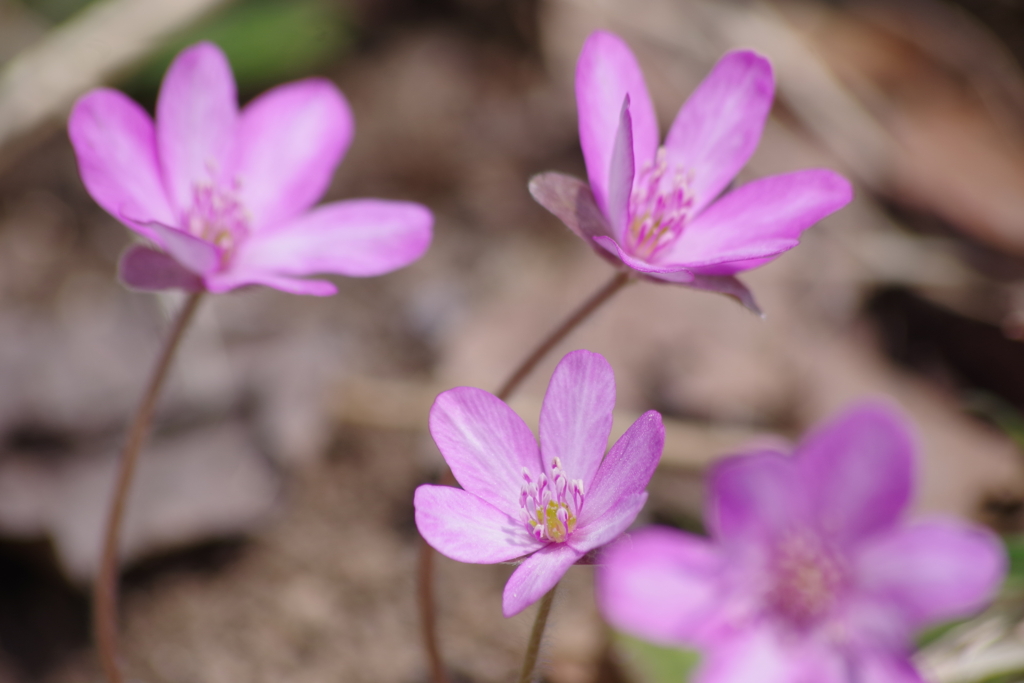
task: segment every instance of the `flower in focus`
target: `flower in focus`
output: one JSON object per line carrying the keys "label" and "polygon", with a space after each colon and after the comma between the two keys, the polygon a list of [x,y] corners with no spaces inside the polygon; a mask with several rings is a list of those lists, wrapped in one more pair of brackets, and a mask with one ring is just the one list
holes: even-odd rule
{"label": "flower in focus", "polygon": [[751,294],[734,274],[760,266],[796,245],[803,230],[849,203],[853,191],[848,181],[830,170],[814,169],[763,178],[732,191],[715,201],[750,158],[757,145],[772,102],[775,81],[768,60],[746,49],[727,53],[682,106],[661,147],[655,111],[637,61],[627,45],[614,34],[601,31],[590,34],[579,57],[575,78],[580,140],[590,185],[560,173],[544,173],[533,178],[529,187],[534,198],[604,256],[649,278],[730,294],[758,313]]}
{"label": "flower in focus", "polygon": [[612,626],[655,642],[699,648],[705,653],[695,680],[701,683],[849,683],[909,683],[922,681],[908,659],[914,632],[928,625],[968,615],[982,608],[999,587],[1007,566],[999,539],[985,529],[959,521],[935,519],[905,524],[901,519],[911,495],[913,447],[905,420],[886,407],[869,404],[854,408],[807,436],[793,456],[767,450],[725,459],[711,470],[706,517],[712,540],[661,527],[643,530],[606,551],[597,579],[598,602]]}
{"label": "flower in focus", "polygon": [[212,43],[200,43],[180,52],[166,73],[158,96],[155,125],[143,108],[119,91],[103,88],[90,91],[76,102],[69,119],[68,130],[85,187],[100,206],[154,246],[132,246],[121,259],[120,276],[127,285],[141,289],[182,288],[193,291],[225,292],[244,285],[260,284],[296,294],[331,295],[337,290],[330,281],[301,279],[316,272],[368,277],[389,272],[419,259],[430,243],[433,218],[426,208],[416,203],[365,199],[334,202],[309,210],[324,192],[353,135],[353,120],[347,101],[331,82],[317,77],[285,84],[263,93],[239,112],[233,75],[224,53]]}
{"label": "flower in focus", "polygon": [[604,457],[612,423],[616,384],[611,367],[602,355],[580,349],[565,356],[553,373],[539,416],[540,447],[525,422],[498,398],[478,388],[460,387],[439,394],[432,408],[429,423],[432,436],[462,489],[424,484],[415,491],[415,518],[420,534],[437,551],[456,561],[486,564],[504,562],[528,555],[508,580],[503,596],[503,614],[512,617],[536,601],[555,585],[569,567],[592,550],[617,538],[633,521],[648,498],[645,489],[662,453],[664,430],[660,415],[652,410],[639,417]]}

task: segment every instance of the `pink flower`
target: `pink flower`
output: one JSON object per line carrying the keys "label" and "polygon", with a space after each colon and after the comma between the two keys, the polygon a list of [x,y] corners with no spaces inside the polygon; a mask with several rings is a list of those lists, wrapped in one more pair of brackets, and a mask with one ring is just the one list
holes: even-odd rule
{"label": "pink flower", "polygon": [[723,460],[711,471],[706,516],[712,540],[668,529],[650,528],[607,550],[598,575],[598,600],[608,620],[615,627],[653,641],[699,648],[705,656],[694,680],[700,683],[851,683],[919,683],[921,679],[908,658],[914,632],[926,625],[965,616],[981,609],[996,591],[1006,571],[1005,555],[997,538],[985,529],[954,520],[901,521],[912,491],[913,446],[906,422],[889,408],[871,404],[853,408],[806,437],[792,456],[769,449]]}
{"label": "pink flower", "polygon": [[664,430],[659,413],[651,410],[640,417],[603,457],[612,425],[616,385],[611,367],[602,355],[580,349],[565,356],[552,375],[540,414],[540,448],[526,424],[504,402],[484,390],[461,386],[438,395],[430,414],[430,432],[462,489],[424,484],[416,490],[414,503],[417,527],[425,540],[442,554],[461,562],[491,564],[528,556],[510,577],[504,592],[503,612],[507,618],[518,613],[550,591],[570,566],[592,550],[613,540],[631,524],[647,499],[645,489],[662,453]]}
{"label": "pink flower", "polygon": [[590,185],[566,175],[545,172],[531,180],[530,190],[535,199],[603,255],[650,278],[733,295],[756,311],[751,294],[733,275],[762,265],[796,245],[803,230],[847,204],[853,198],[850,183],[831,170],[813,169],[764,178],[740,187],[715,201],[753,154],[772,104],[774,81],[769,61],[750,50],[728,52],[680,109],[661,147],[654,108],[636,59],[626,44],[616,35],[601,31],[591,34],[581,51],[575,75],[580,140]]}
{"label": "pink flower", "polygon": [[426,208],[416,203],[367,199],[340,201],[309,209],[323,194],[353,135],[351,109],[337,88],[326,79],[312,78],[282,85],[266,92],[239,111],[233,74],[222,50],[209,43],[200,43],[179,53],[165,76],[156,106],[156,125],[139,105],[118,91],[104,88],[91,91],[76,102],[67,125],[85,187],[101,207],[156,247],[136,246],[126,251],[119,268],[124,283],[140,289],[180,288],[224,292],[245,285],[261,284],[296,294],[331,295],[337,290],[329,281],[299,279],[320,272],[364,277],[389,272],[419,259],[430,243],[433,218]]}

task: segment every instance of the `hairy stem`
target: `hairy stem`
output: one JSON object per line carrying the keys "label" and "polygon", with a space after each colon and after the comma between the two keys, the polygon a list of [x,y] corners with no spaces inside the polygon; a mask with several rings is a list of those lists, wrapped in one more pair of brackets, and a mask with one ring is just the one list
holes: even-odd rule
{"label": "hairy stem", "polygon": [[[557,327],[549,333],[519,365],[502,385],[495,395],[504,401],[510,396],[552,349],[633,279],[629,271],[623,270],[617,272],[608,282],[595,292]],[[434,550],[421,539],[418,567],[418,599],[421,615],[421,626],[433,683],[449,683],[437,639],[436,618],[436,608],[433,591]],[[456,485],[450,469],[446,468],[439,481],[444,485]]]}
{"label": "hairy stem", "polygon": [[557,585],[556,586],[549,590],[541,600],[531,633],[519,678],[517,683],[531,683],[542,640],[548,619]]}
{"label": "hairy stem", "polygon": [[201,293],[192,293],[178,313],[155,366],[128,433],[121,457],[104,536],[101,563],[95,580],[93,596],[93,623],[96,645],[104,672],[109,683],[123,683],[118,651],[118,555],[121,528],[135,468],[141,448],[149,431],[156,404],[176,351],[201,298]]}

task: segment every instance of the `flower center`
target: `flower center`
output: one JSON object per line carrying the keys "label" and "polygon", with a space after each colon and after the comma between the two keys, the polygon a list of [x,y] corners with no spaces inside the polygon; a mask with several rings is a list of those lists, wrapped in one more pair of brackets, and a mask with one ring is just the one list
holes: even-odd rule
{"label": "flower center", "polygon": [[193,187],[193,204],[184,217],[185,230],[191,234],[215,245],[221,249],[226,263],[237,244],[247,236],[249,231],[249,217],[243,205],[236,199],[235,192],[236,188],[226,190],[215,184],[196,183]]}
{"label": "flower center", "polygon": [[544,472],[533,477],[525,467],[523,471],[523,484],[520,497],[522,521],[528,526],[537,539],[543,541],[564,542],[576,527],[577,522],[584,500],[583,480],[570,480],[566,477],[559,458],[554,458],[550,475]]}
{"label": "flower center", "polygon": [[812,534],[787,534],[775,548],[769,569],[772,581],[766,597],[766,607],[797,628],[805,628],[817,622],[827,615],[839,598],[847,582],[847,572],[841,559],[818,538]]}
{"label": "flower center", "polygon": [[693,203],[693,198],[689,190],[689,176],[674,166],[669,165],[665,148],[660,146],[654,161],[645,163],[635,180],[629,201],[629,223],[626,234],[627,247],[631,253],[646,259],[652,258],[663,248],[677,239],[689,218]]}

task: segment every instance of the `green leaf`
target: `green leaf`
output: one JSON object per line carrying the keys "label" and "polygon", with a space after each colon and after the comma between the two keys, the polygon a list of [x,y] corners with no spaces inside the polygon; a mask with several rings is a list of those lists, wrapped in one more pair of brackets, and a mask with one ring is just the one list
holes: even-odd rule
{"label": "green leaf", "polygon": [[224,50],[230,60],[241,95],[245,98],[276,84],[308,75],[332,59],[339,58],[353,43],[352,29],[336,6],[323,0],[248,0],[233,5],[170,40],[160,48],[122,85],[126,91],[144,101],[154,99],[166,68],[182,48],[203,40],[214,42]]}
{"label": "green leaf", "polygon": [[624,668],[629,679],[635,683],[682,683],[687,680],[699,661],[699,652],[656,645],[615,631],[613,638],[615,649],[619,654],[620,663]]}

